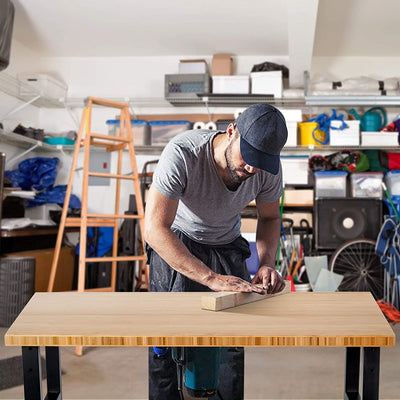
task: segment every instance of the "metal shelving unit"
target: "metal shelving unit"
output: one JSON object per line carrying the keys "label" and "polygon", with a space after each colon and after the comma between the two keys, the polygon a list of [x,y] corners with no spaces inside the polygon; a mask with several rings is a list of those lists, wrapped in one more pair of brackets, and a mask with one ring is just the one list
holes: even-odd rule
{"label": "metal shelving unit", "polygon": [[222,107],[241,106],[245,107],[257,103],[266,103],[280,107],[288,106],[286,107],[304,106],[305,104],[304,98],[276,98],[272,95],[254,94],[224,94],[202,93],[194,93],[189,96],[181,94],[172,94],[166,97],[166,100],[175,106],[215,106]]}
{"label": "metal shelving unit", "polygon": [[310,106],[349,106],[353,107],[358,106],[400,106],[400,96],[380,95],[382,96],[358,95],[342,95],[338,89],[338,95],[310,95],[310,76],[308,71],[304,71],[305,100],[305,105]]}

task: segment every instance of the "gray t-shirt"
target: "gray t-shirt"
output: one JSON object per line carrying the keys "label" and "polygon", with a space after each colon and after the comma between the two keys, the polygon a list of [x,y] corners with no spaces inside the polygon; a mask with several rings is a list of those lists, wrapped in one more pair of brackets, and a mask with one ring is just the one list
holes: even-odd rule
{"label": "gray t-shirt", "polygon": [[256,199],[262,202],[275,202],[282,194],[282,177],[281,168],[277,175],[273,175],[265,171],[260,171],[243,182],[236,191],[232,191],[227,188],[219,174],[213,157],[212,146],[213,138],[221,131],[199,130],[192,130],[181,133],[169,142],[162,153],[153,176],[153,185],[161,193],[167,197],[179,201],[176,217],[171,228],[178,229],[195,241],[210,245],[227,244],[236,239],[240,234],[240,213],[252,200]]}

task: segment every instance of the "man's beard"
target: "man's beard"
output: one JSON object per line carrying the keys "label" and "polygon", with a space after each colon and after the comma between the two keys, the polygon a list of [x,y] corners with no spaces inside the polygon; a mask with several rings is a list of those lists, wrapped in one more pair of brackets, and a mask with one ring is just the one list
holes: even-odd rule
{"label": "man's beard", "polygon": [[[244,169],[234,168],[232,164],[232,148],[233,142],[231,142],[228,146],[225,151],[225,157],[229,174],[231,178],[236,185],[235,186],[237,187],[245,180],[254,175],[250,173]],[[241,176],[236,173],[237,172],[241,172],[247,174],[245,176]]]}

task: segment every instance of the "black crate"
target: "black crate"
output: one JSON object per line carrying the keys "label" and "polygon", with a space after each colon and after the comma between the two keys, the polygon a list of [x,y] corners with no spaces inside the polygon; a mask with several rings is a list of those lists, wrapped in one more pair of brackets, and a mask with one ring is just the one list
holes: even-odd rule
{"label": "black crate", "polygon": [[8,327],[12,324],[34,293],[35,281],[35,258],[31,257],[9,257],[0,259],[0,326]]}

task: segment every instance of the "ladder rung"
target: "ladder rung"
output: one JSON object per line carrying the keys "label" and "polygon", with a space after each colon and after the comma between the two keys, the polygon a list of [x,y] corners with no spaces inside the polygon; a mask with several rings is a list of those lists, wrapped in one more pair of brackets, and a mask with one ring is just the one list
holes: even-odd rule
{"label": "ladder rung", "polygon": [[86,257],[85,262],[103,262],[122,261],[130,261],[145,260],[148,258],[144,255],[140,255],[142,256],[130,256],[102,257],[93,257],[87,258]]}
{"label": "ladder rung", "polygon": [[130,139],[119,136],[103,135],[105,134],[90,133],[90,137],[93,138],[105,140],[122,142],[126,143],[130,142]]}
{"label": "ladder rung", "polygon": [[86,289],[83,291],[88,292],[111,292],[113,291],[112,287],[102,287],[98,288],[94,288]]}
{"label": "ladder rung", "polygon": [[133,180],[137,179],[137,176],[135,175],[125,175],[119,174],[103,173],[93,172],[89,172],[88,174],[89,176],[98,177],[111,178],[122,179]]}
{"label": "ladder rung", "polygon": [[[104,218],[98,218],[94,219],[88,219],[87,222],[87,226],[90,227],[114,227],[114,221]],[[80,227],[82,223],[82,222],[81,218],[67,218],[65,224],[66,227]]]}
{"label": "ladder rung", "polygon": [[93,104],[109,107],[121,109],[128,107],[129,107],[129,105],[125,103],[118,102],[110,100],[103,99],[91,97],[87,98],[92,101]]}
{"label": "ladder rung", "polygon": [[96,218],[115,219],[142,219],[145,217],[141,215],[123,214],[125,215],[109,214],[87,214],[87,217],[90,218]]}

